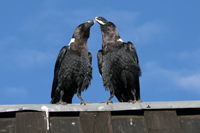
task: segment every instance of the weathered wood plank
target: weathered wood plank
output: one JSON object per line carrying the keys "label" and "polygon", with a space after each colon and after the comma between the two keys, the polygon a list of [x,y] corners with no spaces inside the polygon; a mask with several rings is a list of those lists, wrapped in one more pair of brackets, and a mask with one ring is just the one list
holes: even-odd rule
{"label": "weathered wood plank", "polygon": [[178,116],[178,118],[181,130],[181,133],[200,133],[200,115],[191,115],[189,116]]}
{"label": "weathered wood plank", "polygon": [[0,133],[15,133],[15,118],[1,118],[0,121]]}
{"label": "weathered wood plank", "polygon": [[51,133],[81,133],[81,126],[80,121],[78,117],[63,117],[65,118],[59,117],[54,117],[50,118],[50,124],[51,122],[50,130],[51,128]]}
{"label": "weathered wood plank", "polygon": [[177,116],[175,111],[145,111],[144,114],[145,119],[147,128],[148,128],[148,132],[151,133],[180,133],[180,127],[179,125]]}
{"label": "weathered wood plank", "polygon": [[44,112],[20,112],[16,113],[16,132],[19,133],[49,133],[49,130],[47,130],[47,124],[46,113]]}
{"label": "weathered wood plank", "polygon": [[143,116],[113,116],[112,119],[113,132],[116,133],[148,133],[146,128],[145,121]]}
{"label": "weathered wood plank", "polygon": [[111,120],[111,116],[110,112],[80,112],[80,119],[82,131],[84,133],[113,133]]}

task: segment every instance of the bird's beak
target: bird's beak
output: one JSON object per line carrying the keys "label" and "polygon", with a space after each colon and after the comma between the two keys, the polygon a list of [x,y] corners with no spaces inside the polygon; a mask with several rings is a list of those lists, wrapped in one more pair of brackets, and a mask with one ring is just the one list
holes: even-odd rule
{"label": "bird's beak", "polygon": [[100,25],[104,25],[109,22],[104,18],[102,17],[95,17],[95,19]]}
{"label": "bird's beak", "polygon": [[93,20],[88,20],[84,23],[85,27],[89,28],[95,24],[95,21]]}

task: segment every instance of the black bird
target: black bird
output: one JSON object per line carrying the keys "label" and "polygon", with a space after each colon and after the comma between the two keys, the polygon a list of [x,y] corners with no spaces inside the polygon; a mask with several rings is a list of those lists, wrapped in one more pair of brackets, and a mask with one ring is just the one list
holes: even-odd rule
{"label": "black bird", "polygon": [[123,42],[119,35],[118,31],[116,27],[113,23],[106,20],[105,18],[101,17],[96,17],[95,20],[100,24],[102,35],[102,50],[99,50],[97,54],[99,71],[101,76],[102,76],[103,82],[104,87],[108,90],[110,90],[110,97],[107,102],[108,103],[112,103],[111,99],[112,99],[114,95],[116,96],[119,102],[132,102],[141,101],[140,98],[140,90],[139,77],[141,74],[141,69],[140,69],[138,57],[134,45],[130,42]]}
{"label": "black bird", "polygon": [[68,46],[64,46],[60,51],[55,64],[54,75],[53,83],[52,87],[51,98],[52,98],[51,103],[53,104],[57,103],[58,104],[63,104],[72,103],[72,99],[75,93],[80,98],[81,102],[81,104],[86,104],[86,103],[81,97],[81,92],[87,89],[91,81],[92,77],[92,65],[91,67],[92,60],[92,56],[90,52],[88,52],[87,41],[89,37],[90,33],[90,27],[96,22],[93,20],[88,20],[77,27],[74,32],[70,42]]}

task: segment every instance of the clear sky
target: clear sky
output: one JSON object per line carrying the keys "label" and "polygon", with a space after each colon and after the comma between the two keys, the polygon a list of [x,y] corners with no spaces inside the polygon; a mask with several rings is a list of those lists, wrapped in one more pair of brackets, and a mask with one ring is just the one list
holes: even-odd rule
{"label": "clear sky", "polygon": [[[121,37],[125,42],[130,41],[135,45],[139,58],[142,75],[140,78],[141,94],[141,98],[143,102],[158,101],[177,101],[200,100],[200,0],[194,0],[190,1],[186,0],[134,0],[130,1],[108,0],[91,1],[87,0],[32,0],[0,0],[0,90],[1,94],[0,99],[0,104],[48,104],[51,99],[50,95],[53,78],[54,65],[61,48],[69,43],[75,28],[80,24],[89,19],[93,19],[97,16],[105,17],[108,21],[112,21],[117,27]],[[101,46],[102,38],[99,24],[95,23],[91,28],[90,37],[88,40],[88,48],[92,55],[93,79],[87,91],[82,92],[82,98],[86,101],[90,101],[94,103],[108,100],[110,93],[104,89],[97,65],[97,53]],[[81,102],[75,94],[73,99],[73,103],[79,103]],[[118,102],[116,98],[112,98],[113,102]]]}

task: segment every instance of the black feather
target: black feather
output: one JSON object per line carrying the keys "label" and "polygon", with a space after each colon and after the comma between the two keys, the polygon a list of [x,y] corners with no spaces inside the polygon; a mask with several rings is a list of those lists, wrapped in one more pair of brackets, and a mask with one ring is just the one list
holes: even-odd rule
{"label": "black feather", "polygon": [[85,103],[81,97],[81,92],[87,89],[91,81],[92,77],[92,67],[91,65],[92,61],[92,57],[91,53],[88,52],[87,41],[89,37],[90,29],[90,27],[94,24],[94,20],[89,20],[84,23],[78,26],[75,30],[73,35],[72,40],[68,46],[64,46],[59,53],[58,57],[56,61],[54,72],[54,76],[51,96],[52,100],[51,102],[52,104],[57,103],[63,104],[64,103],[72,103],[72,99],[74,95],[76,92],[78,96],[85,105]]}
{"label": "black feather", "polygon": [[102,38],[103,38],[102,46],[102,50],[99,50],[98,55],[97,53],[99,71],[102,76],[103,82],[104,87],[111,92],[111,97],[110,97],[108,101],[110,101],[113,96],[112,95],[115,95],[120,102],[136,101],[140,101],[140,92],[139,77],[141,74],[138,57],[136,50],[134,46],[131,42],[126,42],[128,43],[123,42],[120,37],[116,27],[113,23],[108,21],[104,18],[100,17],[95,17],[96,21],[101,25]]}

